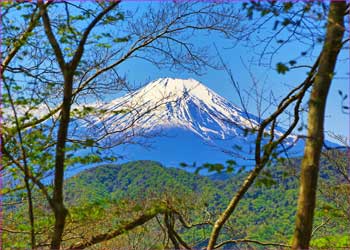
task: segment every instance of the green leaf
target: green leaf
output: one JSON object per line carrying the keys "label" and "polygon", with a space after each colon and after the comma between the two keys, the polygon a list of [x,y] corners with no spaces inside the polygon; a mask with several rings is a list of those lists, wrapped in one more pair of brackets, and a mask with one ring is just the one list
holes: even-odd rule
{"label": "green leaf", "polygon": [[229,165],[236,165],[237,164],[236,161],[232,160],[228,160],[225,162]]}
{"label": "green leaf", "polygon": [[97,47],[105,48],[109,48],[113,47],[109,44],[105,43],[101,43],[97,44]]}
{"label": "green leaf", "polygon": [[76,16],[71,16],[71,19],[74,20],[83,20],[86,18],[82,15],[78,15]]}
{"label": "green leaf", "polygon": [[311,4],[310,3],[306,3],[305,7],[304,8],[304,12],[309,12],[311,8]]}
{"label": "green leaf", "polygon": [[284,2],[283,4],[283,8],[285,12],[288,12],[293,6],[293,2]]}
{"label": "green leaf", "polygon": [[127,37],[120,37],[113,39],[113,42],[120,43],[124,42],[128,42],[130,40],[130,36],[125,36]]}
{"label": "green leaf", "polygon": [[263,9],[261,12],[261,16],[264,16],[270,13],[272,11],[270,9],[266,8],[267,9]]}
{"label": "green leaf", "polygon": [[228,173],[232,173],[233,171],[233,167],[229,167],[231,166],[227,167],[226,172]]}
{"label": "green leaf", "polygon": [[87,139],[85,143],[87,147],[88,146],[90,147],[94,145],[94,140],[90,139]]}
{"label": "green leaf", "polygon": [[289,69],[286,65],[282,63],[278,63],[277,66],[277,72],[280,74],[285,74],[288,70],[289,72]]}
{"label": "green leaf", "polygon": [[283,26],[287,26],[287,25],[291,24],[291,19],[287,18],[285,18],[282,23]]}

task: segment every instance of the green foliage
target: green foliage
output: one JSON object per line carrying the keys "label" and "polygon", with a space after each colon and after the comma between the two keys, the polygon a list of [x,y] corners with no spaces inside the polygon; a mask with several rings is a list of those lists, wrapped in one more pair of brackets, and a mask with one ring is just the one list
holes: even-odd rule
{"label": "green foliage", "polygon": [[131,38],[131,36],[124,36],[126,37],[122,37],[114,38],[113,40],[114,42],[119,43],[128,42]]}
{"label": "green foliage", "polygon": [[330,249],[337,248],[343,248],[347,246],[350,246],[350,236],[348,235],[337,235],[335,236],[327,236],[314,239],[311,240],[311,245],[315,247],[316,248],[326,248]]}
{"label": "green foliage", "polygon": [[[118,165],[112,164],[104,165],[86,170],[68,179],[65,185],[65,193],[66,203],[70,208],[67,231],[71,227],[81,232],[87,237],[92,234],[105,231],[131,220],[132,216],[141,213],[147,208],[165,201],[186,215],[186,219],[194,223],[199,223],[208,219],[207,215],[212,213],[213,217],[225,208],[231,197],[237,190],[247,175],[246,171],[229,175],[225,173],[208,176],[196,175],[177,168],[164,168],[161,164],[151,161],[137,161]],[[249,238],[264,241],[289,243],[293,232],[293,226],[295,221],[298,181],[298,167],[301,163],[298,159],[289,161],[288,165],[276,165],[272,164],[263,171],[254,185],[247,193],[233,216],[229,219],[226,230],[221,236],[220,240],[231,239],[233,234],[237,238]],[[347,216],[341,212],[339,207],[323,195],[319,195],[315,218],[315,226],[319,225],[324,222],[326,218],[331,218],[330,225],[319,230],[315,236],[312,245],[316,247],[323,247],[335,244],[342,247],[349,246],[349,237],[345,236],[350,222],[343,219]],[[137,229],[129,232],[124,236],[107,242],[100,248],[125,247],[136,239],[141,244],[163,249],[161,241],[153,236],[160,232],[159,225],[152,221]],[[323,160],[323,170],[320,179],[320,186],[323,190],[328,189],[330,194],[338,192],[344,185],[335,186],[337,179],[335,170]],[[205,226],[189,229],[184,229],[179,224],[177,228],[183,239],[192,244],[199,242],[208,237],[210,232],[210,226]],[[36,217],[37,229],[50,228],[53,218],[48,212],[48,206],[39,202],[43,199],[40,193],[36,192]],[[18,219],[23,217],[26,212],[26,206],[22,205],[13,209],[4,211],[8,222],[21,221],[15,228],[28,231],[28,221]],[[17,235],[5,234],[4,239],[6,247],[16,238],[19,242],[28,242],[29,238],[25,235]],[[227,164],[235,166],[235,160],[229,160]],[[24,199],[18,194],[18,200]],[[94,231],[89,230],[93,225]]]}
{"label": "green foliage", "polygon": [[276,68],[277,72],[280,74],[285,74],[288,70],[289,72],[289,67],[282,63],[277,63]]}
{"label": "green foliage", "polygon": [[209,179],[193,175],[181,170],[163,167],[158,163],[150,161],[137,161],[119,165],[105,165],[95,168],[87,170],[67,180],[66,187],[66,193],[67,201],[76,201],[80,199],[84,199],[92,201],[96,199],[112,197],[113,200],[129,198],[142,197],[149,195],[153,197],[161,197],[165,193],[170,193],[174,190],[185,193],[202,192],[208,187],[213,187]]}
{"label": "green foliage", "polygon": [[[170,196],[182,193],[181,201],[186,201],[189,194],[201,199],[196,208],[197,212],[206,207],[214,214],[225,207],[230,198],[238,188],[247,174],[246,172],[236,173],[235,175],[227,176],[225,180],[196,175],[175,168],[163,168],[160,164],[150,161],[140,161],[117,165],[107,165],[85,171],[68,180],[66,188],[68,201],[76,201],[87,195],[87,200],[92,201],[99,197],[106,200],[111,199],[115,201],[126,199],[135,199],[140,201],[146,197],[164,197],[166,192]],[[223,235],[221,239],[227,239],[233,234],[238,237],[247,237],[265,241],[288,242],[293,232],[293,225],[295,220],[298,180],[295,170],[299,163],[296,159],[293,165],[288,167],[272,165],[262,172],[255,184],[248,192],[240,204],[236,214],[230,219],[229,224],[236,230]],[[331,210],[329,202],[321,199],[317,209],[315,224],[320,224],[323,219],[332,216],[333,220],[341,224],[341,218],[335,209]],[[193,229],[188,231],[184,230],[183,234],[186,239],[200,239],[197,231]],[[341,233],[342,227],[336,226],[330,231],[334,235]],[[206,164],[207,169],[222,169],[216,164]],[[231,165],[235,165],[235,161],[227,161]],[[329,212],[324,213],[327,204]],[[207,237],[210,230],[203,235]],[[329,175],[324,175],[325,178],[329,179]],[[335,173],[329,170],[329,174]],[[196,217],[192,220],[201,219]],[[197,234],[196,238],[192,234]]]}

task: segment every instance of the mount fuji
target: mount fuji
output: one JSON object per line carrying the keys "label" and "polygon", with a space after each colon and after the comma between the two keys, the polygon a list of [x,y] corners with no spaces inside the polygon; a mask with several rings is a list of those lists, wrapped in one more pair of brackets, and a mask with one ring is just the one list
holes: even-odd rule
{"label": "mount fuji", "polygon": [[[238,162],[246,162],[252,158],[256,134],[246,133],[259,125],[259,119],[254,115],[247,113],[199,82],[193,79],[184,79],[162,78],[150,83],[137,91],[107,103],[97,105],[97,110],[102,111],[97,115],[91,115],[81,126],[88,130],[84,134],[104,137],[102,141],[105,145],[119,145],[112,149],[112,154],[120,156],[121,161],[140,160],[156,160],[168,166],[178,166],[181,162],[202,164],[207,163],[224,163],[231,158]],[[303,143],[297,142],[297,136],[291,135],[284,140],[286,145],[298,144],[299,151]],[[281,135],[283,130],[277,126],[274,133],[277,137]]]}

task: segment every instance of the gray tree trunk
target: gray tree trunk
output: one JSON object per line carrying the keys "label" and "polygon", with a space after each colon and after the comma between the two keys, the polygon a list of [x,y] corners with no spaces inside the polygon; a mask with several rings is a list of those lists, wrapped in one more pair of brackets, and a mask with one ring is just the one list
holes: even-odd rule
{"label": "gray tree trunk", "polygon": [[304,156],[302,161],[300,179],[300,188],[297,209],[297,213],[296,224],[293,238],[292,249],[309,249],[311,237],[314,213],[316,201],[316,193],[320,158],[324,137],[324,118],[326,102],[334,71],[338,55],[342,45],[342,40],[344,32],[344,17],[346,9],[346,1],[332,1],[330,5],[330,10],[328,16],[328,21],[326,33],[326,37],[319,62],[319,66],[312,89],[309,105],[306,145],[304,151]]}

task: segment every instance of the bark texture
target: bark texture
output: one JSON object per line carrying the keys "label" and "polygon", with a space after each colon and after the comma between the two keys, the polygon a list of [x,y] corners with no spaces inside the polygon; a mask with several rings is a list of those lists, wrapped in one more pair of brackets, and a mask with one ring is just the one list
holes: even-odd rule
{"label": "bark texture", "polygon": [[344,16],[346,9],[346,5],[345,1],[332,1],[330,5],[327,28],[326,33],[326,37],[321,54],[318,71],[313,85],[309,104],[307,137],[301,169],[299,197],[298,199],[296,223],[292,245],[292,249],[309,249],[312,231],[314,212],[316,201],[316,193],[320,158],[324,137],[324,118],[326,102],[334,71],[338,55],[342,45],[342,40],[344,32]]}
{"label": "bark texture", "polygon": [[70,119],[70,114],[73,97],[73,79],[84,52],[86,42],[91,31],[103,17],[120,3],[120,0],[118,0],[111,3],[96,16],[84,31],[71,62],[66,62],[59,44],[52,29],[52,26],[48,12],[44,5],[40,4],[40,11],[46,35],[53,50],[64,79],[63,86],[63,98],[61,108],[60,118],[57,139],[55,159],[55,170],[53,192],[53,196],[50,203],[52,209],[55,217],[54,229],[52,235],[50,247],[53,250],[60,249],[65,225],[66,218],[68,214],[68,209],[64,206],[63,192],[64,178],[65,156],[65,151]]}

